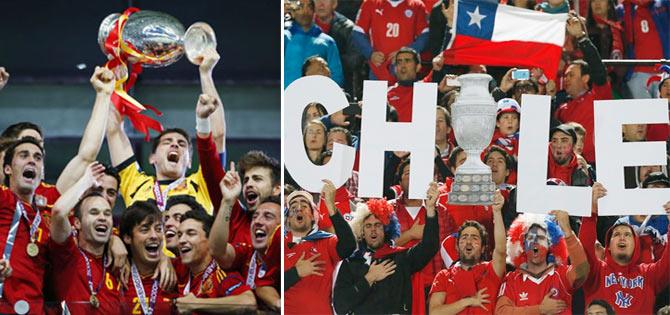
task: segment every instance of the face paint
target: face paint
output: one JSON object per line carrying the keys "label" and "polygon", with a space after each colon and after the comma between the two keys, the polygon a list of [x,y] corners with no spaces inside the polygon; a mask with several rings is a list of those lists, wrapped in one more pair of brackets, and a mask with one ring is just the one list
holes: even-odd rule
{"label": "face paint", "polygon": [[527,256],[527,261],[534,263],[540,263],[545,260],[549,251],[549,245],[547,237],[545,230],[537,226],[533,226],[526,235],[524,243],[524,249]]}

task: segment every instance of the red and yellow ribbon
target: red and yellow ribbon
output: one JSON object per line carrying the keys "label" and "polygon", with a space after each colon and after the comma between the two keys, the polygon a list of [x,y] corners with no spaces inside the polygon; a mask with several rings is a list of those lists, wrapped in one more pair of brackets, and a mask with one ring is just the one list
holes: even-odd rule
{"label": "red and yellow ribbon", "polygon": [[[141,53],[129,43],[124,42],[122,35],[124,27],[130,15],[140,10],[134,7],[130,7],[121,14],[105,42],[106,51],[114,57],[106,63],[105,67],[111,70],[119,66],[129,71],[124,71],[121,78],[117,78],[115,85],[115,89],[111,97],[111,101],[122,116],[127,116],[135,129],[144,134],[147,142],[150,138],[149,128],[161,133],[163,127],[159,122],[141,113],[148,108],[161,117],[162,113],[152,106],[147,105],[143,105],[133,98],[127,92],[135,83],[138,75],[142,72],[142,62],[159,61],[170,56],[153,57],[145,55]],[[130,56],[139,59],[128,69],[127,62]]]}

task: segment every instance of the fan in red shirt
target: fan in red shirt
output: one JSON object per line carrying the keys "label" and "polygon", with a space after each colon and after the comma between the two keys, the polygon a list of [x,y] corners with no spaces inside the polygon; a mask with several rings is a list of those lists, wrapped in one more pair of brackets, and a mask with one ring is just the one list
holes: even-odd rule
{"label": "fan in red shirt", "polygon": [[188,275],[180,277],[178,290],[182,297],[176,299],[176,307],[180,313],[204,312],[213,311],[221,312],[225,311],[229,312],[256,309],[256,299],[251,291],[238,274],[226,274],[211,254],[208,238],[213,224],[214,218],[203,211],[192,210],[185,213],[181,220],[178,232],[180,257],[182,262],[188,269]]}
{"label": "fan in red shirt", "polygon": [[164,238],[163,225],[161,218],[161,213],[156,204],[150,201],[136,201],[123,212],[119,229],[120,236],[128,248],[131,270],[127,288],[123,293],[123,304],[122,308],[124,314],[168,314],[173,311],[171,300],[178,296],[176,290],[166,290],[160,286],[159,278],[152,279],[161,259],[166,259],[162,251]]}
{"label": "fan in red shirt", "polygon": [[[495,314],[572,314],[571,309],[573,292],[582,285],[587,278],[589,265],[583,248],[571,228],[567,212],[557,210],[550,212],[558,223],[554,223],[552,216],[527,214],[519,216],[513,223],[508,232],[509,238],[507,246],[508,257],[517,269],[507,275],[500,289],[495,310]],[[567,266],[568,253],[572,264]]]}
{"label": "fan in red shirt", "polygon": [[[670,268],[670,251],[666,242],[664,253],[658,261],[650,263],[641,263],[641,249],[639,236],[635,232],[634,228],[626,223],[618,223],[611,227],[606,234],[605,255],[605,260],[599,259],[595,253],[597,214],[597,199],[605,195],[606,191],[599,182],[593,185],[593,207],[594,213],[591,217],[583,218],[579,236],[583,243],[590,266],[589,277],[584,284],[585,300],[587,304],[594,300],[600,299],[606,301],[613,307],[617,314],[653,314],[656,297],[667,286],[670,281],[667,276],[667,272]],[[670,201],[663,206],[670,219]]]}
{"label": "fan in red shirt", "polygon": [[370,0],[362,3],[357,16],[352,34],[352,40],[359,50],[369,61],[371,72],[370,79],[385,80],[393,85],[394,79],[389,68],[395,54],[402,46],[410,46],[417,51],[423,50],[428,36],[427,18],[424,4],[418,0]]}
{"label": "fan in red shirt", "polygon": [[[27,137],[18,140],[9,147],[5,153],[3,164],[3,171],[5,175],[5,183],[9,188],[0,186],[0,244],[4,244],[3,255],[0,261],[0,272],[5,281],[0,283],[2,296],[0,300],[0,313],[14,313],[20,310],[33,313],[43,313],[43,305],[44,301],[42,292],[45,269],[47,262],[47,243],[49,231],[34,204],[35,190],[39,185],[44,165],[43,159],[44,152],[40,144],[35,138]],[[7,240],[14,237],[13,244]],[[11,229],[12,225],[17,225],[17,229]],[[31,254],[27,253],[30,247]]]}
{"label": "fan in red shirt", "polygon": [[331,181],[324,180],[325,183],[321,193],[323,196],[335,231],[335,235],[319,230],[318,226],[319,214],[310,194],[305,191],[295,191],[288,196],[289,212],[287,222],[289,231],[284,239],[284,313],[289,314],[332,314],[333,273],[338,262],[350,256],[356,247],[356,242],[351,228],[344,219],[335,206],[335,188]]}
{"label": "fan in red shirt", "polygon": [[[389,87],[387,94],[387,100],[389,104],[395,108],[398,115],[398,122],[410,122],[412,118],[413,92],[414,83],[417,79],[418,74],[421,68],[420,57],[416,50],[407,47],[400,48],[392,61],[395,67],[395,75],[398,81],[393,86]],[[421,105],[428,105],[426,104],[418,104]]]}
{"label": "fan in red shirt", "polygon": [[493,314],[494,309],[492,302],[499,288],[505,273],[506,241],[505,229],[501,211],[504,203],[504,199],[498,190],[494,198],[493,210],[495,247],[492,260],[488,262],[481,262],[483,250],[487,245],[486,229],[476,221],[468,221],[461,225],[457,236],[458,244],[459,262],[450,268],[440,271],[433,282],[430,294],[430,312],[441,312],[465,314]]}
{"label": "fan in red shirt", "polygon": [[235,170],[234,164],[231,164],[231,168],[221,182],[220,187],[223,197],[220,208],[214,221],[209,239],[210,247],[214,257],[224,270],[230,270],[239,271],[245,280],[245,284],[254,290],[258,298],[274,311],[278,311],[282,308],[279,293],[280,276],[279,272],[280,260],[280,236],[281,208],[279,196],[272,196],[260,201],[256,210],[253,214],[250,229],[252,244],[240,243],[231,244],[228,241],[231,210],[237,202],[241,189],[241,184],[239,176]]}
{"label": "fan in red shirt", "polygon": [[[104,176],[104,167],[97,162],[90,165],[83,177],[77,182],[60,197],[54,206],[50,234],[49,251],[53,269],[59,271],[53,273],[52,280],[58,300],[65,302],[70,313],[75,314],[86,314],[97,312],[108,314],[120,314],[119,285],[115,278],[107,268],[109,258],[105,250],[108,245],[112,232],[112,212],[109,202],[99,192],[91,192],[79,199],[88,189]],[[70,209],[74,209],[74,233],[69,217]]]}

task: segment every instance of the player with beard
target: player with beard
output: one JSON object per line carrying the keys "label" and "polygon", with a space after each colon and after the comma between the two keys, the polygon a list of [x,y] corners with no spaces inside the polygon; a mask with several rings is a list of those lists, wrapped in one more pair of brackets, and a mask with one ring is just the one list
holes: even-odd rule
{"label": "player with beard", "polygon": [[131,270],[131,279],[128,284],[127,290],[124,290],[124,297],[123,312],[135,314],[167,314],[171,312],[171,300],[177,297],[177,291],[166,291],[159,287],[159,279],[152,277],[161,260],[164,235],[160,211],[152,201],[137,201],[123,212],[120,222],[120,235],[130,252]]}
{"label": "player with beard", "polygon": [[399,224],[391,205],[381,198],[358,204],[351,229],[356,232],[359,242],[358,250],[343,262],[338,272],[333,294],[334,309],[339,313],[425,314],[426,304],[420,271],[435,255],[439,246],[439,228],[436,213],[436,205],[439,193],[437,183],[431,182],[425,202],[426,214],[422,240],[409,249],[395,246],[393,240],[400,236]]}
{"label": "player with beard", "polygon": [[245,284],[254,290],[257,296],[267,305],[275,311],[280,311],[281,305],[279,290],[280,276],[279,272],[280,258],[280,234],[281,209],[279,196],[271,196],[267,199],[260,201],[259,206],[253,214],[251,226],[252,244],[240,243],[230,244],[228,240],[231,211],[240,194],[241,188],[241,182],[239,176],[235,170],[235,166],[231,162],[231,169],[225,176],[221,183],[221,189],[223,196],[221,207],[215,219],[209,239],[210,249],[218,263],[226,270],[239,270],[245,280]]}
{"label": "player with beard", "polygon": [[[571,314],[572,297],[574,293],[584,282],[588,276],[589,266],[584,250],[570,226],[569,217],[566,211],[555,210],[551,212],[557,222],[553,221],[551,216],[527,214],[519,216],[512,224],[508,232],[508,242],[507,246],[508,258],[517,269],[507,275],[498,295],[498,299],[495,309],[495,314],[516,314],[520,313],[535,314]],[[572,265],[567,265],[568,253]]]}
{"label": "player with beard", "polygon": [[288,314],[308,313],[313,314],[332,314],[331,298],[334,269],[337,263],[344,258],[349,257],[356,247],[354,236],[351,229],[335,205],[335,186],[329,180],[324,180],[324,185],[321,192],[335,231],[335,235],[318,230],[319,211],[313,200],[311,194],[305,191],[295,191],[288,196],[289,212],[286,219],[289,232],[284,236],[284,311]]}
{"label": "player with beard", "polygon": [[485,228],[476,221],[466,221],[460,228],[457,238],[459,261],[450,268],[440,271],[435,278],[431,289],[430,304],[430,314],[435,312],[453,314],[457,313],[472,314],[493,314],[494,308],[491,303],[502,282],[505,273],[506,245],[506,235],[502,215],[502,210],[504,199],[498,190],[494,198],[493,211],[495,245],[492,260],[487,262],[481,261],[483,250],[487,245],[487,237]]}
{"label": "player with beard", "polygon": [[[270,196],[279,196],[281,191],[280,184],[280,171],[279,162],[275,159],[270,157],[263,152],[254,150],[248,152],[242,156],[238,164],[239,168],[239,173],[242,179],[242,201],[235,202],[231,211],[230,238],[229,242],[233,244],[238,243],[252,244],[250,229],[253,215],[259,204],[260,200],[264,200]],[[218,156],[214,156],[215,160],[209,162],[203,161],[203,170],[215,211],[218,211],[222,197],[222,192],[219,184],[226,174],[222,168],[217,166],[220,162]],[[206,167],[206,163],[212,166]]]}
{"label": "player with beard", "polygon": [[[183,129],[175,128],[163,130],[152,142],[152,152],[149,157],[149,163],[154,165],[156,176],[151,176],[141,171],[131,145],[130,141],[123,128],[123,119],[115,108],[111,108],[109,121],[107,127],[107,137],[112,163],[119,172],[121,179],[120,192],[127,206],[138,200],[154,199],[162,212],[165,208],[169,196],[184,194],[193,196],[207,211],[211,212],[212,206],[206,184],[201,169],[186,177],[186,172],[191,164],[191,142],[188,134]],[[203,135],[211,137],[209,129],[209,117],[221,103],[218,99],[207,94],[203,94],[199,97],[196,109],[198,137]],[[209,153],[217,157],[216,149]],[[211,159],[214,157],[208,156],[200,159]]]}
{"label": "player with beard", "polygon": [[[43,296],[42,292],[45,269],[47,262],[47,252],[48,228],[42,219],[40,212],[34,202],[35,191],[41,181],[44,164],[44,152],[38,141],[31,137],[25,137],[17,141],[8,148],[5,154],[3,162],[3,171],[6,176],[5,181],[8,187],[0,187],[0,244],[4,244],[4,254],[0,262],[0,274],[4,280],[0,285],[0,313],[12,313],[22,311],[37,313],[43,313]],[[14,239],[13,243],[7,240]]]}
{"label": "player with beard", "polygon": [[548,170],[548,178],[557,178],[562,180],[569,186],[590,186],[592,182],[588,174],[587,166],[578,162],[578,158],[574,152],[573,147],[577,140],[577,136],[574,128],[566,124],[563,124],[551,129],[550,136]]}
{"label": "player with beard", "polygon": [[192,210],[184,214],[178,231],[179,241],[180,259],[188,269],[188,274],[184,277],[180,277],[179,292],[182,297],[175,300],[179,313],[204,312],[230,312],[255,307],[256,301],[254,296],[250,289],[237,274],[226,274],[211,254],[208,240],[214,219],[204,211]]}
{"label": "player with beard", "polygon": [[[78,199],[92,186],[97,186],[104,173],[104,167],[96,162],[90,165],[83,177],[58,199],[54,206],[50,232],[49,253],[54,272],[52,278],[58,300],[65,302],[70,313],[75,314],[86,314],[99,312],[106,314],[120,314],[119,305],[119,283],[107,268],[109,258],[105,250],[109,242],[113,226],[112,217],[112,211],[109,203],[100,193],[94,192],[89,193]],[[74,232],[69,220],[69,213],[74,207]]]}
{"label": "player with beard", "polygon": [[[598,259],[595,253],[597,214],[597,199],[606,195],[607,191],[599,182],[593,185],[592,216],[583,218],[579,236],[584,245],[590,267],[589,277],[584,284],[585,301],[587,305],[594,300],[604,300],[612,306],[617,314],[653,314],[656,295],[661,293],[670,281],[666,274],[670,268],[670,250],[667,243],[660,259],[652,263],[640,263],[641,247],[639,237],[632,226],[623,222],[616,223],[607,231],[605,247],[605,260]],[[670,221],[670,201],[664,207]]]}

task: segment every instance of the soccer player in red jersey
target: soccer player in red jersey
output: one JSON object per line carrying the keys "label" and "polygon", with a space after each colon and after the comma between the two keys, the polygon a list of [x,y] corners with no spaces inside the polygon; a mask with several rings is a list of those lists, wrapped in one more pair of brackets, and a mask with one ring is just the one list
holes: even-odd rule
{"label": "soccer player in red jersey", "polygon": [[[271,196],[264,200],[259,201],[259,205],[253,214],[251,226],[252,244],[240,243],[230,244],[228,240],[231,209],[236,202],[241,190],[241,182],[233,163],[231,169],[224,177],[220,186],[223,196],[220,209],[213,224],[210,236],[210,249],[220,266],[227,270],[237,270],[241,272],[247,286],[255,290],[257,297],[273,310],[278,311],[281,307],[279,292],[280,275],[279,273],[280,257],[278,249],[281,231],[278,233],[281,220],[281,211],[280,200],[278,196]],[[271,251],[270,245],[272,245],[275,251]],[[271,252],[278,254],[273,256]]]}
{"label": "soccer player in red jersey", "polygon": [[182,262],[188,269],[188,275],[180,278],[180,282],[178,287],[181,297],[176,300],[176,305],[180,313],[215,311],[236,311],[242,309],[255,308],[256,300],[250,289],[237,274],[226,274],[210,253],[210,248],[208,239],[214,219],[204,211],[191,210],[184,214],[178,231],[180,256]]}
{"label": "soccer player in red jersey", "polygon": [[[551,212],[558,224],[552,221],[551,216],[525,214],[517,218],[512,224],[508,233],[509,237],[507,247],[508,256],[517,269],[507,275],[500,289],[495,314],[571,314],[572,297],[575,290],[581,286],[587,278],[589,267],[584,250],[571,228],[567,212],[557,210]],[[572,264],[567,266],[568,253]]]}
{"label": "soccer player in red jersey", "polygon": [[[35,190],[41,181],[44,164],[43,160],[44,152],[39,142],[30,136],[18,140],[7,149],[3,162],[3,170],[7,187],[0,187],[0,244],[3,244],[3,255],[0,264],[1,271],[5,277],[10,267],[12,274],[1,283],[0,313],[13,313],[23,311],[34,313],[43,313],[43,297],[42,292],[45,269],[47,262],[47,252],[48,228],[41,219],[41,215],[34,204]],[[14,242],[7,242],[13,238]]]}
{"label": "soccer player in red jersey", "polygon": [[[641,247],[639,237],[631,225],[624,223],[617,223],[609,229],[606,235],[605,258],[600,260],[595,253],[597,214],[597,199],[607,194],[605,188],[599,183],[595,183],[593,187],[593,196],[592,205],[594,212],[592,216],[583,218],[579,236],[583,243],[590,267],[589,277],[584,284],[585,301],[587,305],[594,300],[604,300],[612,306],[617,314],[653,314],[656,297],[670,282],[667,273],[670,268],[670,251],[666,242],[664,253],[660,259],[652,263],[644,263],[640,261]],[[670,201],[663,206],[670,219]]]}
{"label": "soccer player in red jersey", "polygon": [[130,280],[124,293],[123,312],[127,314],[169,314],[172,310],[172,300],[178,296],[176,290],[168,291],[160,287],[159,279],[155,275],[155,271],[161,261],[164,235],[160,211],[152,201],[137,201],[123,212],[120,222],[120,235],[129,249],[131,265]]}
{"label": "soccer player in red jersey", "polygon": [[[58,300],[65,302],[70,313],[75,314],[86,314],[99,312],[106,314],[120,314],[119,303],[119,284],[108,269],[108,257],[105,248],[109,242],[113,226],[112,217],[112,211],[109,203],[100,193],[92,192],[80,197],[104,175],[104,167],[97,162],[90,165],[83,177],[78,181],[60,197],[54,206],[50,232],[49,252],[54,272],[52,278]],[[74,233],[69,218],[70,209],[74,209]]]}
{"label": "soccer player in red jersey", "polygon": [[498,190],[494,198],[493,211],[495,245],[492,260],[484,262],[480,260],[484,249],[487,245],[486,229],[476,221],[467,221],[460,227],[457,240],[459,257],[459,261],[452,267],[441,271],[436,276],[431,289],[430,304],[430,312],[469,314],[493,314],[495,308],[492,302],[499,288],[505,273],[506,243],[506,235],[501,211],[504,203],[504,199]]}
{"label": "soccer player in red jersey", "polygon": [[167,249],[178,257],[179,253],[178,246],[178,239],[177,235],[181,221],[181,219],[185,213],[191,210],[201,210],[205,211],[202,205],[196,201],[196,200],[193,196],[185,195],[175,195],[167,199],[166,210],[162,214],[163,219],[165,240]]}

